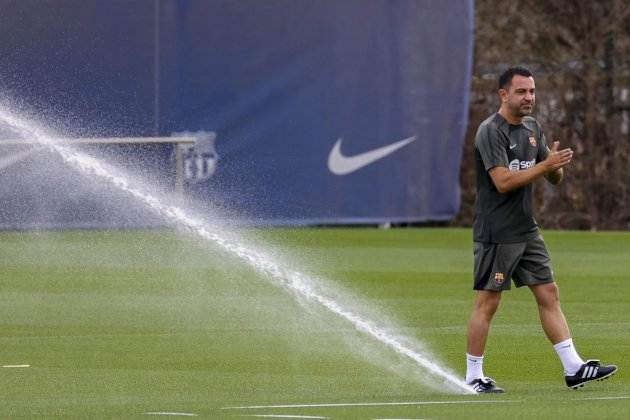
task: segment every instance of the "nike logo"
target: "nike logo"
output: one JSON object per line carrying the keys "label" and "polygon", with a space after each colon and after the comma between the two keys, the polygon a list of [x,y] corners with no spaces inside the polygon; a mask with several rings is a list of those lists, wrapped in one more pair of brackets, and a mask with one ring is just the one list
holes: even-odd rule
{"label": "nike logo", "polygon": [[339,138],[333,147],[329,155],[328,162],[328,167],[331,172],[336,175],[347,175],[375,162],[393,153],[403,147],[416,140],[416,136],[413,136],[394,143],[353,156],[344,156],[341,151],[341,144],[343,139]]}
{"label": "nike logo", "polygon": [[516,145],[518,144],[510,144],[509,149],[513,149],[518,146]]}

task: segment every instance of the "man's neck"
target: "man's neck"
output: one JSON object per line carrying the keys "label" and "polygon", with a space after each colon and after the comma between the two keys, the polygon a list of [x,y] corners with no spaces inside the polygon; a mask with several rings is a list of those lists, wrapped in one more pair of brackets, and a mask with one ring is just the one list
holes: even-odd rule
{"label": "man's neck", "polygon": [[520,125],[522,122],[523,117],[518,117],[513,115],[506,110],[505,108],[501,107],[498,112],[509,124],[516,125]]}

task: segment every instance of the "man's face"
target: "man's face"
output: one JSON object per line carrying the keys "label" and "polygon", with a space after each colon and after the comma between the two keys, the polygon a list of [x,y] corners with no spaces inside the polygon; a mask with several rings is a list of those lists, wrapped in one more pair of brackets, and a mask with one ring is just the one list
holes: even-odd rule
{"label": "man's face", "polygon": [[505,89],[500,89],[499,92],[504,105],[514,117],[523,117],[531,114],[535,103],[535,85],[533,77],[527,77],[519,75],[514,75],[510,85]]}

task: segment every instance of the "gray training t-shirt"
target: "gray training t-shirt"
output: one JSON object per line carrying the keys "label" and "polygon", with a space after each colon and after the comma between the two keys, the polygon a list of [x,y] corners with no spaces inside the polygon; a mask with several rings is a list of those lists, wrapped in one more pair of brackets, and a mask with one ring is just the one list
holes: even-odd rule
{"label": "gray training t-shirt", "polygon": [[532,201],[532,184],[501,194],[496,188],[488,172],[492,167],[503,166],[512,171],[524,170],[533,166],[538,162],[545,160],[549,152],[540,124],[533,117],[524,117],[521,125],[510,125],[499,113],[495,113],[479,125],[475,140],[475,153],[477,194],[473,227],[473,237],[475,242],[507,243],[524,242],[538,235],[538,226],[533,216]]}

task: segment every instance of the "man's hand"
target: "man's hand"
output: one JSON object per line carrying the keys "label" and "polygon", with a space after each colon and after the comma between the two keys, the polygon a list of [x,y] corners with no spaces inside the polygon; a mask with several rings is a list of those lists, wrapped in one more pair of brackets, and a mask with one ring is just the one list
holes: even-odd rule
{"label": "man's hand", "polygon": [[548,165],[548,168],[545,177],[549,182],[555,185],[559,184],[562,180],[564,175],[562,168],[571,162],[573,151],[569,148],[558,150],[559,146],[559,142],[555,141],[553,144],[548,156],[546,160],[542,162],[544,165]]}
{"label": "man's hand", "polygon": [[570,163],[573,155],[572,149],[568,148],[563,149],[559,151],[559,142],[554,140],[552,147],[549,151],[547,158],[541,163],[544,165],[547,172],[551,172],[560,169]]}

